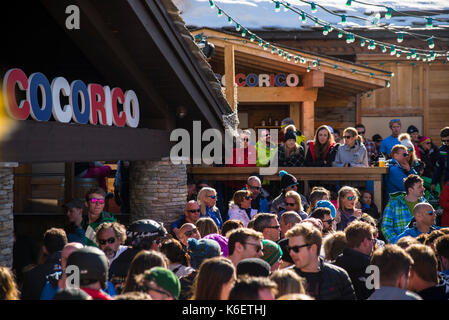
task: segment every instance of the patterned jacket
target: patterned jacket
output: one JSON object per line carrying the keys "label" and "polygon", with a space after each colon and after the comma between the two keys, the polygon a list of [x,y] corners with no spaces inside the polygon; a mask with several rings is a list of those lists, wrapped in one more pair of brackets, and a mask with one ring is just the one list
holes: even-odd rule
{"label": "patterned jacket", "polygon": [[[412,219],[413,216],[405,202],[404,198],[406,194],[405,192],[397,192],[390,194],[390,199],[386,206],[384,210],[382,221],[382,225],[381,230],[386,239],[390,243],[394,243],[398,235],[399,235],[405,230]],[[421,197],[418,202],[427,202],[425,198]]]}
{"label": "patterned jacket", "polygon": [[305,155],[304,148],[301,146],[299,146],[299,150],[296,152],[291,154],[287,157],[284,147],[284,144],[278,148],[278,165],[281,167],[298,167],[303,166]]}

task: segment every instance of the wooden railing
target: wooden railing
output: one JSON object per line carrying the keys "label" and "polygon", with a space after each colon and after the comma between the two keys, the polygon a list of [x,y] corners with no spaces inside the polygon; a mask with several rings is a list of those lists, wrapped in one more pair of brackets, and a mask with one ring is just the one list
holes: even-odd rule
{"label": "wooden railing", "polygon": [[[264,180],[280,180],[279,171],[284,170],[293,175],[300,181],[304,181],[306,195],[308,192],[308,181],[374,181],[374,197],[375,203],[378,208],[382,208],[382,176],[388,173],[388,168],[370,167],[365,168],[353,167],[349,168],[335,167],[279,167],[276,175],[263,175]],[[188,167],[188,172],[197,179],[202,178],[213,181],[246,181],[249,176],[254,175],[259,175],[259,167]]]}

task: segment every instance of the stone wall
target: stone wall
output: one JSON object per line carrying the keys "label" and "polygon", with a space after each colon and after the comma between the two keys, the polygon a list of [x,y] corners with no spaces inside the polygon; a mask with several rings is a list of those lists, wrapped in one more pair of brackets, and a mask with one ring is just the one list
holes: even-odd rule
{"label": "stone wall", "polygon": [[181,164],[177,165],[172,164],[169,158],[164,158],[160,161],[135,161],[131,163],[130,170],[130,203],[131,211],[130,222],[142,219],[151,219],[164,223],[168,230],[170,223],[182,216],[187,196],[187,177],[186,166]]}
{"label": "stone wall", "polygon": [[13,195],[14,177],[13,168],[19,165],[16,163],[0,163],[0,265],[12,268],[13,255],[14,233],[13,199]]}

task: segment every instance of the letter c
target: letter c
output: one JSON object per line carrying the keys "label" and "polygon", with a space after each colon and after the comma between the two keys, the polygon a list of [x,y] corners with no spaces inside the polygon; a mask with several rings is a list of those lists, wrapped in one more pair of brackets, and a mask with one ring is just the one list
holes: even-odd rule
{"label": "letter c", "polygon": [[15,96],[15,84],[17,83],[19,87],[22,91],[27,90],[29,85],[27,77],[25,73],[21,70],[16,68],[17,69],[10,69],[5,75],[3,81],[3,87],[4,101],[6,110],[10,117],[17,120],[26,120],[30,113],[30,103],[26,100],[22,100],[18,106]]}

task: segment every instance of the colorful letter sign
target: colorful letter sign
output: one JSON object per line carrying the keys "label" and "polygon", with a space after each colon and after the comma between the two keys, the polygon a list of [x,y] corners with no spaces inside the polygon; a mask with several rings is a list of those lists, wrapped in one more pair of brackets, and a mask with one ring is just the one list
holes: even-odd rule
{"label": "colorful letter sign", "polygon": [[[89,123],[95,125],[99,123],[103,125],[123,127],[127,125],[133,128],[138,127],[140,116],[138,97],[133,90],[129,90],[124,93],[120,88],[109,89],[108,85],[104,87],[98,84],[92,84],[86,85],[82,80],[75,80],[70,84],[64,77],[57,77],[50,83],[43,73],[32,73],[28,78],[22,70],[15,68],[6,72],[3,81],[3,98],[8,115],[17,120],[26,120],[29,116],[38,121],[48,121],[52,115],[57,122],[68,123],[72,120],[76,123],[83,124]],[[26,99],[16,102],[16,90],[25,91]],[[61,106],[60,94],[69,98],[69,104]],[[123,112],[118,109],[119,105],[123,107]],[[42,99],[39,103],[39,92]]]}

